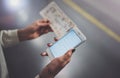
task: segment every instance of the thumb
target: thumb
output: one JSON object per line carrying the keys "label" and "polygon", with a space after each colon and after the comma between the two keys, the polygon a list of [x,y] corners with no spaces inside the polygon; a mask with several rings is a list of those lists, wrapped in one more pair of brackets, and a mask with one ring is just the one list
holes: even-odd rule
{"label": "thumb", "polygon": [[75,49],[72,49],[68,50],[65,54],[65,56],[71,57],[72,55],[75,51]]}
{"label": "thumb", "polygon": [[70,59],[72,55],[75,50],[76,49],[71,49],[69,50],[64,54],[63,59],[66,60]]}
{"label": "thumb", "polygon": [[62,64],[63,68],[65,66],[70,62],[72,54],[74,53],[72,52],[76,50],[74,49],[70,49],[72,50],[68,50],[62,57],[63,58],[61,58],[63,63]]}

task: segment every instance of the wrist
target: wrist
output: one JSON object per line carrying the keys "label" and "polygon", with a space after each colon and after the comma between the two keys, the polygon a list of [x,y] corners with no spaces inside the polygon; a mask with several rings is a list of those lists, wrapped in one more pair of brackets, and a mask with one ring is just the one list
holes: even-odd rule
{"label": "wrist", "polygon": [[18,35],[19,41],[23,41],[27,40],[26,35],[26,33],[24,29],[19,29],[18,31]]}

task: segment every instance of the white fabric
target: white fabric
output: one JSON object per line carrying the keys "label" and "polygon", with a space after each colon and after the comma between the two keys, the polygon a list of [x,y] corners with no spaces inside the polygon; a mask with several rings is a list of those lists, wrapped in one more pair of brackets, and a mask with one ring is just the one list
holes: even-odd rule
{"label": "white fabric", "polygon": [[6,47],[14,45],[18,43],[19,43],[18,34],[17,35],[17,30],[3,30],[1,31],[0,32],[0,78],[10,78],[8,76],[8,72],[5,60],[4,55],[2,48],[2,47]]}
{"label": "white fabric", "polygon": [[38,74],[35,78],[40,78]]}
{"label": "white fabric", "polygon": [[16,44],[19,43],[18,34],[17,35],[17,30],[4,30],[0,31],[0,44],[5,47],[11,46]]}
{"label": "white fabric", "polygon": [[[20,42],[19,41],[19,40],[17,32],[19,30],[3,30],[1,31],[0,29],[0,78],[9,78],[8,74],[8,70],[7,67],[4,55],[2,48],[3,47],[7,47],[12,46]],[[38,74],[35,78],[40,78]]]}
{"label": "white fabric", "polygon": [[10,78],[8,76],[8,72],[5,60],[4,56],[1,45],[0,46],[0,78]]}

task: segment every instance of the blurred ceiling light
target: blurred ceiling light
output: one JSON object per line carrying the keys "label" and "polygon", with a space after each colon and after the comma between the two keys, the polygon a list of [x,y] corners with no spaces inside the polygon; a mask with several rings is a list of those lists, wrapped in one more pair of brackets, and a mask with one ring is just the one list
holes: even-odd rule
{"label": "blurred ceiling light", "polygon": [[27,6],[27,2],[29,1],[25,0],[3,0],[5,1],[5,5],[8,10],[18,10],[22,8]]}
{"label": "blurred ceiling light", "polygon": [[10,3],[9,1],[10,6],[15,7],[19,7],[21,3],[20,4],[20,0],[10,0]]}

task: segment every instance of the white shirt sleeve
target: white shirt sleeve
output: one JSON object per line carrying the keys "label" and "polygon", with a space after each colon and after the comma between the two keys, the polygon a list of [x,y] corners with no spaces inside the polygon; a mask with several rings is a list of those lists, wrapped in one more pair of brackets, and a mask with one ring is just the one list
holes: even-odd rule
{"label": "white shirt sleeve", "polygon": [[16,32],[19,30],[15,29],[17,30],[1,30],[0,33],[0,44],[5,47],[11,46],[16,44],[19,43],[18,33]]}
{"label": "white shirt sleeve", "polygon": [[40,78],[38,74],[35,78]]}

